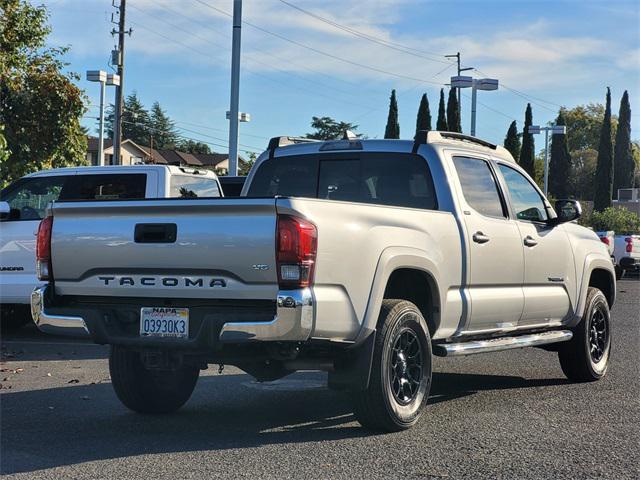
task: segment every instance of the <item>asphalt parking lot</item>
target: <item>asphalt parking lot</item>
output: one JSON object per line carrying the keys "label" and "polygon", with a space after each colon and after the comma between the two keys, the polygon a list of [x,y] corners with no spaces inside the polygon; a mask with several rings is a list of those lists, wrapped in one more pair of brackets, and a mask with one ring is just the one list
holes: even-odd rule
{"label": "asphalt parking lot", "polygon": [[117,399],[110,385],[107,361],[108,348],[79,341],[43,336],[31,327],[3,337],[0,391],[1,474],[6,478],[309,478],[640,478],[640,280],[628,279],[618,282],[618,299],[614,311],[613,361],[606,379],[593,384],[569,384],[562,374],[555,354],[534,348],[460,358],[436,360],[433,387],[427,413],[416,428],[399,434],[373,435],[359,427],[353,417],[347,397],[325,389],[325,374],[299,373],[273,383],[258,384],[238,370],[227,367],[220,376],[213,366],[203,373],[192,399],[177,414],[159,417],[137,415],[126,410]]}

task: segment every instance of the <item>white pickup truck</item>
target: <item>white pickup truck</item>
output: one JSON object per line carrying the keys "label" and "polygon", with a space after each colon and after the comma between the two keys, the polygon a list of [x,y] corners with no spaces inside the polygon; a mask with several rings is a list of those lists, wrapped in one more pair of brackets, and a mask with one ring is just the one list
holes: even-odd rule
{"label": "white pickup truck", "polygon": [[613,256],[614,258],[616,273],[618,279],[622,278],[625,272],[631,271],[640,272],[640,235],[630,235],[616,235],[613,242],[614,248]]}
{"label": "white pickup truck", "polygon": [[286,137],[274,138],[252,168],[239,198],[55,202],[39,227],[37,261],[40,278],[49,283],[32,294],[32,312],[37,326],[48,332],[87,332],[96,343],[111,344],[110,365],[112,384],[120,400],[134,412],[163,413],[177,410],[189,399],[201,370],[209,364],[234,364],[261,381],[277,379],[300,369],[328,370],[329,387],[350,391],[357,419],[368,428],[386,431],[405,429],[416,423],[426,405],[432,378],[432,355],[453,356],[533,346],[557,352],[563,372],[573,381],[593,381],[605,376],[610,358],[610,309],[615,299],[615,275],[610,255],[595,233],[572,222],[582,213],[576,200],[559,200],[554,208],[505,149],[472,137],[446,132],[421,132],[414,141],[345,139],[325,142],[305,142]]}
{"label": "white pickup truck", "polygon": [[28,175],[11,184],[0,192],[0,309],[2,328],[16,328],[31,320],[29,309],[31,292],[38,283],[35,270],[35,237],[39,222],[44,217],[47,204],[57,200],[103,200],[191,196],[221,197],[221,191],[216,174],[206,170],[197,171],[191,168],[182,168],[174,166],[145,165],[141,166],[107,167],[73,167],[42,171]]}

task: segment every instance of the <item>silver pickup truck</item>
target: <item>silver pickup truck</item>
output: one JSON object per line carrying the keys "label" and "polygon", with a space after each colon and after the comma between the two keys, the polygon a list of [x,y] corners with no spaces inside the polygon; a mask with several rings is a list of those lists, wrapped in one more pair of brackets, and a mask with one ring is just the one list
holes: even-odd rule
{"label": "silver pickup truck", "polygon": [[556,352],[565,375],[573,381],[593,381],[605,375],[610,355],[610,310],[615,298],[615,274],[608,252],[595,233],[572,222],[582,213],[576,201],[560,200],[554,208],[504,148],[456,133],[421,132],[414,141],[345,139],[315,143],[286,137],[274,138],[252,168],[239,198],[55,202],[39,228],[36,266],[47,286],[33,291],[32,314],[41,331],[57,333],[88,333],[96,343],[111,345],[110,366],[112,382],[119,399],[134,412],[157,413],[176,411],[190,398],[200,371],[210,364],[234,364],[261,381],[272,381],[298,370],[327,370],[329,387],[350,392],[358,420],[367,427],[384,431],[406,429],[417,421],[426,405],[432,379],[432,355],[453,356],[533,346]]}

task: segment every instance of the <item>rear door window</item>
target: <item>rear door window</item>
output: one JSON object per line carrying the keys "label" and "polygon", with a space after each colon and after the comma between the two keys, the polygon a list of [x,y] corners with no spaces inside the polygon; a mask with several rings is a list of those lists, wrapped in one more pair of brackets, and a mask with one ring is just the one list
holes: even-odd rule
{"label": "rear door window", "polygon": [[437,203],[432,178],[426,161],[417,155],[372,153],[361,155],[356,158],[337,158],[314,156],[276,158],[265,161],[257,170],[248,193],[249,196],[265,196],[284,195],[406,207],[437,210]]}
{"label": "rear door window", "polygon": [[98,200],[141,199],[145,198],[146,194],[146,174],[142,173],[140,174],[102,174],[78,175],[71,177],[69,181],[65,184],[60,195],[59,200],[85,200],[89,201]]}
{"label": "rear door window", "polygon": [[494,217],[507,217],[506,210],[499,191],[496,179],[487,161],[481,159],[465,157],[454,157],[453,162],[459,178],[464,198],[469,206],[479,213],[483,215]]}
{"label": "rear door window", "polygon": [[213,178],[209,177],[200,177],[184,175],[172,175],[170,178],[170,197],[188,198],[207,197],[220,197],[220,190],[218,186],[218,182]]}

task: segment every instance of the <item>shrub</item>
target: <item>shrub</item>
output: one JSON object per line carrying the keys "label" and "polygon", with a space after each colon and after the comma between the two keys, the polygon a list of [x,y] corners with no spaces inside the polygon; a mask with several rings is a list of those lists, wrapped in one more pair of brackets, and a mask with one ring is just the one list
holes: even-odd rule
{"label": "shrub", "polygon": [[623,235],[634,234],[640,234],[640,218],[637,214],[622,207],[609,207],[600,212],[594,211],[589,217],[587,222],[595,231],[604,231],[613,230],[617,234]]}

